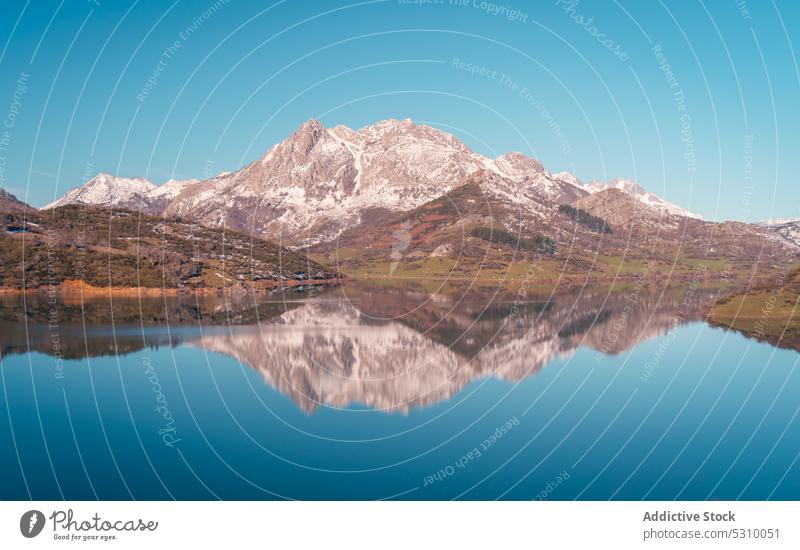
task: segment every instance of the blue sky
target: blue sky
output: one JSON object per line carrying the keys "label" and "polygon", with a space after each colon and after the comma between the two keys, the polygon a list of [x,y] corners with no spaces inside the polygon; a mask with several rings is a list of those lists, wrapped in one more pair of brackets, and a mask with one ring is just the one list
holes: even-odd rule
{"label": "blue sky", "polygon": [[623,177],[637,180],[648,189],[711,219],[757,220],[773,216],[800,216],[800,193],[796,179],[800,166],[800,86],[797,2],[624,1],[412,0],[246,2],[239,0],[113,2],[108,0],[4,1],[0,32],[0,118],[0,184],[34,205],[42,205],[101,171],[162,181],[172,177],[203,177],[243,166],[312,116],[329,126],[342,123],[356,128],[385,118],[409,118],[453,132],[477,152],[495,156],[515,149],[536,157],[551,171],[570,170],[583,180]]}

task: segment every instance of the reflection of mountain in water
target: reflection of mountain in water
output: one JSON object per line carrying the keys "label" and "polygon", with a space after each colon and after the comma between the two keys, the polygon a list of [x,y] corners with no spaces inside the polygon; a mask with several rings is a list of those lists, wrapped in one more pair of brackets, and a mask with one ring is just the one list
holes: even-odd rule
{"label": "reflection of mountain in water", "polygon": [[661,292],[641,292],[634,303],[631,293],[586,292],[583,296],[557,296],[552,299],[519,304],[474,295],[458,304],[458,296],[433,296],[396,289],[382,289],[378,292],[349,287],[280,316],[259,330],[206,336],[189,344],[231,356],[261,372],[265,380],[309,412],[322,404],[340,408],[356,402],[372,408],[402,411],[439,402],[452,396],[469,382],[489,375],[514,382],[535,373],[556,356],[568,354],[583,345],[608,353],[621,353],[643,340],[665,333],[679,323],[701,318],[702,306],[715,295],[713,290],[697,290],[691,303],[683,305],[686,293],[674,288]]}
{"label": "reflection of mountain in water", "polygon": [[[582,345],[611,355],[628,350],[641,341],[663,334],[678,324],[702,318],[703,307],[717,294],[714,289],[696,289],[687,301],[687,288],[621,290],[587,289],[579,293],[527,296],[523,302],[512,295],[452,292],[430,295],[418,289],[350,285],[301,302],[230,303],[216,297],[198,301],[115,302],[112,310],[108,304],[61,304],[55,309],[61,320],[53,327],[48,326],[49,309],[41,311],[27,302],[28,325],[19,322],[23,309],[5,304],[0,322],[0,347],[4,355],[32,350],[55,355],[54,336],[59,340],[58,352],[65,358],[121,354],[149,347],[186,344],[231,356],[261,373],[266,382],[294,400],[303,410],[312,411],[321,405],[344,407],[354,403],[381,410],[404,411],[446,400],[474,380],[490,376],[515,382],[535,373],[554,358],[571,353]],[[197,330],[202,323],[230,325],[222,330]],[[87,317],[86,328],[79,320]]]}

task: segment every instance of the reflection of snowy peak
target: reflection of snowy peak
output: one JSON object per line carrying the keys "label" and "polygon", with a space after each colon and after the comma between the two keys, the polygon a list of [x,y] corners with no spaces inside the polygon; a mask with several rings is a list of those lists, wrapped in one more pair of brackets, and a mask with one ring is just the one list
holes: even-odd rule
{"label": "reflection of snowy peak", "polygon": [[286,313],[276,326],[218,336],[207,336],[191,343],[207,350],[229,355],[261,372],[267,383],[289,396],[304,410],[311,411],[322,405],[345,407],[356,403],[377,409],[407,411],[412,407],[428,405],[447,398],[463,386],[470,378],[467,372],[459,373],[458,367],[463,361],[451,350],[398,323],[370,323],[352,306],[343,302],[335,304],[312,304]]}
{"label": "reflection of snowy peak", "polygon": [[[570,353],[582,345],[613,354],[622,352],[642,340],[661,334],[699,314],[705,293],[698,290],[695,312],[681,318],[676,313],[685,299],[679,288],[664,294],[642,295],[632,311],[625,296],[590,295],[576,303],[571,295],[556,299],[549,308],[522,308],[513,316],[508,315],[510,304],[498,305],[495,311],[506,312],[504,318],[489,314],[485,320],[467,310],[456,310],[456,297],[447,297],[414,310],[423,319],[438,318],[440,312],[447,315],[449,328],[420,330],[414,318],[401,315],[393,321],[378,321],[364,313],[336,291],[283,314],[260,327],[223,334],[206,335],[189,343],[210,351],[229,355],[259,371],[269,384],[288,396],[304,410],[312,411],[321,406],[346,407],[357,404],[383,410],[403,412],[449,399],[471,381],[489,376],[513,382],[531,376],[556,357]],[[622,314],[631,326],[621,331],[617,322]]]}

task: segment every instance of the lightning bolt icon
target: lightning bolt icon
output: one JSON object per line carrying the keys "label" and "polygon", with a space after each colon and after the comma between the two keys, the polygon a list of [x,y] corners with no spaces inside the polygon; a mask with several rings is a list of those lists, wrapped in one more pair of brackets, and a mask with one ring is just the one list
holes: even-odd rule
{"label": "lightning bolt icon", "polygon": [[38,514],[34,511],[31,515],[29,527],[29,534],[31,533],[34,527],[38,521]]}

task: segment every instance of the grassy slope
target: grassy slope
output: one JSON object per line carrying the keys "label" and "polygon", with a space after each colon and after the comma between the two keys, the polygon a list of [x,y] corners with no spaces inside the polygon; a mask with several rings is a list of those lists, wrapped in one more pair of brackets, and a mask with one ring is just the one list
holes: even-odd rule
{"label": "grassy slope", "polygon": [[786,275],[779,274],[773,284],[757,286],[745,292],[721,299],[713,306],[709,313],[709,321],[716,325],[737,330],[756,339],[765,340],[783,347],[800,348],[800,269],[794,269]]}
{"label": "grassy slope", "polygon": [[[0,287],[20,288],[24,277],[26,289],[60,284],[68,280],[80,279],[95,287],[212,288],[249,283],[266,286],[283,278],[291,280],[302,278],[328,279],[334,277],[333,273],[302,255],[277,246],[273,243],[228,230],[212,229],[179,220],[167,220],[127,211],[113,211],[81,206],[68,206],[44,212],[28,212],[26,220],[18,213],[0,214]],[[8,233],[23,228],[24,232]]]}
{"label": "grassy slope", "polygon": [[[513,258],[511,251],[489,249],[478,257],[436,257],[401,260],[392,268],[393,262],[383,258],[366,261],[360,259],[359,249],[344,248],[333,252],[310,254],[311,259],[330,265],[338,265],[344,275],[351,277],[377,279],[439,279],[474,280],[489,283],[504,279],[510,284],[531,279],[533,274],[539,281],[554,283],[558,281],[584,281],[587,277],[600,282],[626,281],[638,279],[644,273],[647,278],[669,279],[675,281],[695,279],[700,271],[708,276],[700,279],[709,282],[720,279],[720,275],[726,269],[727,259],[719,257],[697,258],[680,255],[673,262],[665,260],[650,260],[628,256],[559,252],[552,256],[546,256],[535,261],[530,258]],[[751,262],[739,262],[728,269],[732,277],[747,281],[754,276],[754,266]],[[755,275],[758,279],[773,277],[778,270],[766,266],[755,271]]]}
{"label": "grassy slope", "polygon": [[[597,232],[598,226],[607,227],[601,218],[591,217],[589,225],[578,220],[564,207],[549,221],[522,216],[506,203],[489,200],[478,183],[467,183],[439,198],[407,212],[379,216],[343,233],[337,241],[312,248],[312,257],[320,262],[337,266],[345,275],[376,279],[436,279],[451,278],[487,281],[529,279],[532,265],[538,279],[552,283],[572,280],[602,283],[636,279],[645,272],[647,277],[679,281],[700,278],[704,281],[767,279],[778,273],[786,249],[778,244],[753,235],[744,224],[711,225],[691,220],[685,225],[657,231],[645,224],[626,228],[619,227],[608,233]],[[555,253],[542,253],[527,244],[543,237],[555,241]],[[489,227],[494,231],[490,239],[481,238],[475,231]],[[449,249],[440,253],[439,246],[445,246]]]}

